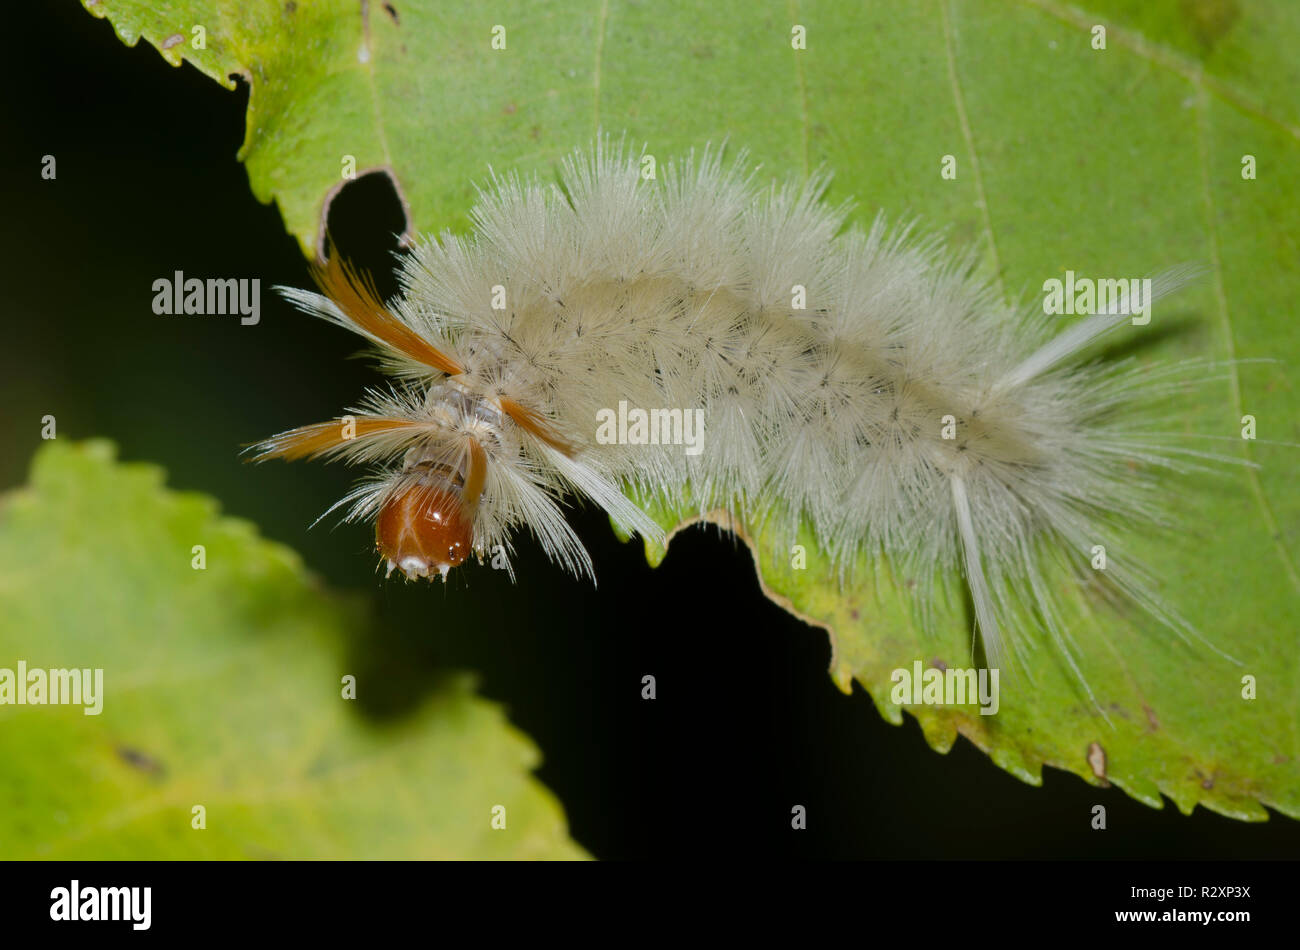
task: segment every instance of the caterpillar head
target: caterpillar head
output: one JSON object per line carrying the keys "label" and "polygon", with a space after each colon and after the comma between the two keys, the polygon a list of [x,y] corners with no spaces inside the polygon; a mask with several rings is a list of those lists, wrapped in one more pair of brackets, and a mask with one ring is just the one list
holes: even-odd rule
{"label": "caterpillar head", "polygon": [[380,508],[376,520],[376,548],[386,564],[388,575],[398,568],[409,580],[421,577],[432,579],[435,574],[445,578],[450,568],[458,566],[465,560],[473,546],[472,521],[465,510],[460,493],[454,489],[418,481],[390,495]]}
{"label": "caterpillar head", "polygon": [[383,466],[376,476],[356,488],[334,507],[349,505],[347,520],[374,518],[377,549],[389,574],[398,569],[407,579],[444,577],[473,554],[480,559],[509,550],[509,533],[526,524],[551,559],[575,575],[595,576],[588,554],[564,518],[555,498],[567,490],[583,494],[605,509],[619,528],[662,541],[663,530],[643,511],[627,499],[596,457],[585,458],[581,449],[558,431],[554,421],[537,407],[539,392],[504,374],[501,357],[490,350],[455,353],[455,345],[400,299],[390,306],[380,299],[371,282],[334,255],[312,269],[323,294],[287,288],[284,295],[302,309],[359,333],[373,343],[401,383],[389,391],[371,390],[362,405],[342,417],[285,431],[251,447],[257,460],[330,457]]}

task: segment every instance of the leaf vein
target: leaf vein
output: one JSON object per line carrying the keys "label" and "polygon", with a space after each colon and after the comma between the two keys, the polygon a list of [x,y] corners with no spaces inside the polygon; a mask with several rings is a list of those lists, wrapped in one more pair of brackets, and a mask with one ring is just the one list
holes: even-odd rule
{"label": "leaf vein", "polygon": [[945,39],[945,49],[951,88],[963,136],[970,158],[977,196],[990,249],[999,296],[1005,300],[1006,295],[1002,280],[1002,270],[981,171],[973,135],[966,111],[955,61],[954,36],[949,11],[950,0],[939,0]]}

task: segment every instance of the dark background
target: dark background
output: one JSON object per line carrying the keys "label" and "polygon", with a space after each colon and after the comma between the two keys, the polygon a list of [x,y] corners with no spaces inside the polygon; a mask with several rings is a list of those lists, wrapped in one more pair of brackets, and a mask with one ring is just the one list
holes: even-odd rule
{"label": "dark background", "polygon": [[[60,438],[110,437],[125,458],[165,466],[171,488],[201,490],[298,552],[335,588],[360,590],[374,602],[384,649],[356,658],[374,674],[393,676],[391,690],[361,712],[400,717],[451,666],[479,671],[483,688],[544,751],[539,777],[562,799],[574,838],[600,858],[759,857],[1293,857],[1300,854],[1300,824],[1277,815],[1264,825],[1231,821],[1198,808],[1190,819],[1048,768],[1043,788],[1029,787],[999,769],[963,739],[947,757],[931,751],[910,716],[901,729],[883,722],[860,687],[846,698],[830,683],[827,636],[793,619],[760,595],[748,552],[714,530],[695,529],[678,538],[661,569],[650,571],[637,544],[619,544],[599,511],[577,513],[573,521],[597,564],[598,588],[563,575],[523,538],[514,586],[498,571],[463,567],[446,588],[380,579],[368,527],[307,528],[351,483],[353,472],[320,464],[247,466],[237,457],[240,445],[288,427],[333,416],[381,377],[358,353],[358,337],[294,312],[269,292],[272,283],[311,286],[304,260],[273,207],[257,203],[235,154],[242,140],[247,88],[230,93],[190,68],[172,69],[146,42],[131,50],[72,0],[48,0],[5,9],[10,65],[0,106],[5,338],[0,347],[0,488],[23,483],[44,413],[57,415]],[[330,224],[341,247],[391,291],[393,233],[402,229],[401,210],[384,179],[371,176],[348,186],[333,207]],[[263,287],[261,324],[243,328],[236,317],[160,317],[151,313],[152,281],[180,269],[190,276],[259,277]],[[1090,830],[1090,808],[1107,806],[1108,832]],[[808,830],[789,829],[793,804],[808,807]],[[657,676],[658,700],[640,700],[640,679]],[[40,179],[41,158],[57,158],[57,181]]]}

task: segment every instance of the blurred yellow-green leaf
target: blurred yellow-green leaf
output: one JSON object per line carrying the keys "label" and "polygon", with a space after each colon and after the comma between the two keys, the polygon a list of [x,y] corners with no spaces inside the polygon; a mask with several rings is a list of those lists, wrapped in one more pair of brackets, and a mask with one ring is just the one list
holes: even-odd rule
{"label": "blurred yellow-green leaf", "polygon": [[[364,715],[364,693],[386,691],[387,683],[349,665],[368,635],[359,603],[320,588],[291,550],[260,538],[250,524],[220,515],[208,496],[167,491],[158,468],[116,463],[112,445],[101,440],[70,445],[55,441],[36,454],[29,485],[4,497],[0,511],[0,669],[102,669],[100,714],[87,716],[82,705],[0,705],[0,758],[8,764],[0,796],[0,836],[8,858],[64,859],[329,858],[574,858],[584,853],[569,837],[557,800],[529,774],[540,759],[532,743],[509,724],[499,707],[477,697],[471,677],[451,674],[419,709],[398,719]],[[346,676],[354,676],[356,700],[344,698]],[[504,808],[504,828],[492,827],[496,807]]]}

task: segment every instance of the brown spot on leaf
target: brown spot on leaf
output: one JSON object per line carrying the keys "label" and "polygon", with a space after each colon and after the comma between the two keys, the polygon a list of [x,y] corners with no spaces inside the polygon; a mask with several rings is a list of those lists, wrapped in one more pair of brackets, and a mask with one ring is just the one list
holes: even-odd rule
{"label": "brown spot on leaf", "polygon": [[384,7],[385,11],[393,21],[395,25],[400,25],[400,19],[398,13],[394,4],[390,2],[385,2]]}
{"label": "brown spot on leaf", "polygon": [[517,106],[513,101],[504,105],[503,112],[508,115],[513,114],[517,111]]}
{"label": "brown spot on leaf", "polygon": [[1149,705],[1144,703],[1142,707],[1152,731],[1158,730],[1160,728],[1158,720],[1154,712]]}
{"label": "brown spot on leaf", "polygon": [[291,15],[297,12],[297,3],[293,0],[289,0],[284,5],[284,9],[286,13]]}
{"label": "brown spot on leaf", "polygon": [[931,667],[943,671],[947,671],[949,667],[941,658],[933,658],[930,663]]}
{"label": "brown spot on leaf", "polygon": [[160,761],[137,749],[127,746],[118,746],[116,751],[121,759],[129,765],[141,771],[157,776],[165,774],[166,769]]}
{"label": "brown spot on leaf", "polygon": [[1093,773],[1100,781],[1103,787],[1109,787],[1110,783],[1107,777],[1107,762],[1106,753],[1099,743],[1094,741],[1089,745],[1086,758]]}
{"label": "brown spot on leaf", "polygon": [[1207,56],[1212,51],[1240,18],[1241,12],[1238,0],[1182,0],[1180,5],[1182,14],[1186,19],[1191,32]]}
{"label": "brown spot on leaf", "polygon": [[159,47],[163,50],[168,50],[183,42],[183,38],[182,34],[177,33],[169,36],[164,39]]}

